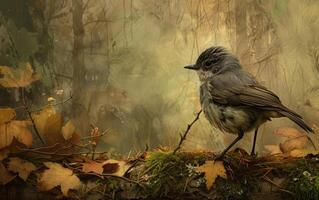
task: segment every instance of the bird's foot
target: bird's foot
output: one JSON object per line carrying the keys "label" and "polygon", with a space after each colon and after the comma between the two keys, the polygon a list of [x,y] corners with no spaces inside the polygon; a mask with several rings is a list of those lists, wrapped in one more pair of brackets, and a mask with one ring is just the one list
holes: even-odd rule
{"label": "bird's foot", "polygon": [[250,156],[254,158],[257,158],[257,153],[253,152],[251,152]]}
{"label": "bird's foot", "polygon": [[223,161],[224,157],[225,154],[221,153],[223,154],[216,155],[216,157],[214,157],[214,160],[217,161]]}

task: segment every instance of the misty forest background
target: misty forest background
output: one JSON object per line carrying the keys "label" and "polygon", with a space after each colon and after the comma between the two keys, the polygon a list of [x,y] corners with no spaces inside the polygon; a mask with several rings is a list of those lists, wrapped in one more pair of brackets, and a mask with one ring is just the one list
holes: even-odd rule
{"label": "misty forest background", "polygon": [[[82,136],[88,135],[92,125],[110,131],[102,138],[103,144],[98,147],[113,152],[128,154],[143,150],[146,144],[151,148],[159,146],[175,147],[178,142],[180,133],[200,109],[198,94],[199,81],[195,73],[184,70],[183,66],[194,62],[201,51],[213,45],[225,46],[239,58],[245,69],[249,71],[264,85],[279,95],[286,105],[301,114],[310,125],[316,128],[319,124],[319,1],[315,0],[165,0],[14,0],[8,1],[2,0],[0,4],[0,66],[7,66],[14,69],[22,69],[30,64],[32,68],[41,78],[27,87],[22,94],[19,88],[0,88],[0,106],[16,108],[26,101],[35,110],[49,104],[54,104],[56,109],[62,114],[64,122],[71,120],[75,125],[77,133]],[[220,151],[233,136],[223,134],[209,125],[203,115],[192,129],[182,148],[186,150],[202,149]],[[278,144],[282,138],[272,136],[275,128],[295,125],[286,119],[277,119],[262,126],[257,143],[259,152],[263,151],[266,144]],[[250,149],[252,134],[246,134],[245,139],[239,143],[239,147]],[[17,110],[17,118],[26,119],[28,114],[23,110]]]}

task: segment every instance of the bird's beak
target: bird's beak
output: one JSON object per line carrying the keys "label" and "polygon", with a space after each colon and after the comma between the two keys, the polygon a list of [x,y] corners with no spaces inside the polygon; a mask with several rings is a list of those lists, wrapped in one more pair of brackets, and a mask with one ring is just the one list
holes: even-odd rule
{"label": "bird's beak", "polygon": [[199,67],[196,66],[196,64],[190,64],[192,65],[188,65],[184,67],[185,69],[198,70],[199,70]]}

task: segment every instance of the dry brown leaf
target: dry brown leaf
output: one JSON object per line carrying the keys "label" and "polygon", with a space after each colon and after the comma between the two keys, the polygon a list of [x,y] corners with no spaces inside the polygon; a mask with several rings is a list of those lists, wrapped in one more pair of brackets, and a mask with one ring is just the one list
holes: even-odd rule
{"label": "dry brown leaf", "polygon": [[0,161],[1,161],[7,158],[9,153],[9,150],[7,149],[1,149],[0,152]]}
{"label": "dry brown leaf", "polygon": [[38,186],[40,191],[47,191],[52,189],[57,186],[61,186],[61,190],[64,196],[68,196],[68,192],[70,189],[77,190],[81,187],[81,182],[78,177],[74,174],[72,170],[65,168],[59,164],[57,163],[49,162],[45,162],[44,165],[49,168],[42,173],[40,178],[38,182]]}
{"label": "dry brown leaf", "polygon": [[16,176],[11,174],[11,173],[8,172],[8,171],[3,164],[3,163],[0,162],[0,185],[4,185],[8,183],[13,180]]}
{"label": "dry brown leaf", "polygon": [[29,175],[32,171],[36,170],[36,166],[32,163],[28,161],[21,159],[17,157],[12,157],[14,158],[10,158],[10,160],[8,164],[8,170],[14,172],[18,173],[19,177],[26,181]]}
{"label": "dry brown leaf", "polygon": [[296,137],[304,135],[304,133],[303,133],[298,130],[294,128],[286,127],[282,127],[284,128],[279,128],[274,131],[273,134],[279,135],[284,137],[291,138],[296,138]]}
{"label": "dry brown leaf", "polygon": [[62,134],[65,140],[67,140],[71,138],[72,138],[72,136],[75,131],[75,127],[72,121],[70,119],[62,128]]}
{"label": "dry brown leaf", "polygon": [[319,151],[317,150],[301,149],[295,149],[291,151],[289,155],[292,157],[298,157],[296,158],[303,157],[304,157],[310,154],[317,155],[319,154]]}
{"label": "dry brown leaf", "polygon": [[279,145],[280,149],[283,153],[288,153],[293,150],[296,149],[303,149],[307,143],[308,141],[308,139],[306,135],[302,135],[304,136],[300,136],[293,138],[289,139]]}
{"label": "dry brown leaf", "polygon": [[37,80],[39,80],[39,75],[35,73],[34,72],[30,64],[28,63],[27,62],[23,70],[22,67],[16,68],[4,66],[0,66],[0,72],[1,76],[0,81],[0,85],[3,87],[25,87],[29,85],[33,82]]}
{"label": "dry brown leaf", "polygon": [[217,177],[219,176],[225,179],[227,179],[226,171],[222,161],[206,161],[205,164],[202,165],[196,168],[196,171],[200,173],[205,173],[206,186],[208,190],[210,190],[214,183]]}
{"label": "dry brown leaf", "polygon": [[127,161],[122,161],[110,159],[104,162],[103,163],[103,173],[108,174],[119,176],[123,176],[130,167],[131,165],[126,162]]}
{"label": "dry brown leaf", "polygon": [[100,134],[99,128],[98,127],[94,127],[94,129],[93,127],[90,133],[91,139],[89,142],[90,142],[90,143],[93,147],[94,148],[96,147],[98,142],[100,138],[99,136]]}
{"label": "dry brown leaf", "polygon": [[8,123],[10,121],[16,116],[15,110],[11,108],[0,108],[0,124]]}
{"label": "dry brown leaf", "polygon": [[0,149],[1,149],[8,146],[12,143],[13,139],[15,138],[21,143],[29,147],[32,145],[32,134],[28,128],[28,125],[32,124],[29,122],[31,121],[23,121],[13,120],[8,123],[0,125]]}
{"label": "dry brown leaf", "polygon": [[104,169],[103,168],[103,163],[95,162],[96,161],[91,161],[89,162],[83,163],[82,166],[82,171],[86,173],[93,172],[97,174],[102,174]]}
{"label": "dry brown leaf", "polygon": [[32,117],[35,123],[36,127],[38,131],[43,137],[49,145],[52,144],[60,143],[64,141],[64,139],[61,133],[62,122],[62,118],[53,107],[49,106],[40,111],[40,112],[36,114],[32,114]]}

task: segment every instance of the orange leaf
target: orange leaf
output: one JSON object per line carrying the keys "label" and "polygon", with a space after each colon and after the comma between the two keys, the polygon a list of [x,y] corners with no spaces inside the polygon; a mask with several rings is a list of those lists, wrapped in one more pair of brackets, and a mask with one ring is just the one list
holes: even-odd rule
{"label": "orange leaf", "polygon": [[282,127],[284,128],[279,128],[274,131],[273,134],[279,135],[285,137],[289,138],[293,138],[304,135],[304,133],[303,133],[298,130],[294,128],[286,127]]}
{"label": "orange leaf", "polygon": [[32,171],[36,170],[36,166],[32,163],[25,160],[21,159],[17,157],[13,157],[12,159],[11,157],[8,166],[8,170],[14,172],[18,173],[19,177],[26,181],[29,175]]}
{"label": "orange leaf", "polygon": [[293,157],[304,157],[310,154],[317,155],[319,154],[319,151],[317,150],[300,149],[294,149],[296,150],[292,150],[289,155]]}
{"label": "orange leaf", "polygon": [[83,163],[82,166],[82,171],[86,173],[93,172],[97,174],[102,174],[103,172],[103,163],[96,162],[94,161],[89,161],[91,162]]}
{"label": "orange leaf", "polygon": [[124,161],[121,161],[110,159],[104,162],[103,161],[103,166],[104,170],[103,173],[108,174],[119,176],[123,176],[130,167],[131,165]]}
{"label": "orange leaf", "polygon": [[302,135],[304,136],[300,136],[293,138],[289,139],[282,143],[280,143],[280,149],[283,153],[287,153],[295,149],[300,149],[304,148],[308,141],[308,139],[306,135]]}
{"label": "orange leaf", "polygon": [[49,106],[40,111],[39,113],[33,114],[32,113],[32,117],[34,121],[36,127],[41,136],[46,140],[47,144],[53,144],[60,143],[65,141],[61,133],[62,123],[62,118],[53,107]]}
{"label": "orange leaf", "polygon": [[8,108],[0,108],[0,124],[8,123],[10,121],[14,118],[16,114],[14,109]]}
{"label": "orange leaf", "polygon": [[8,171],[2,163],[0,161],[0,185],[4,185],[12,181],[16,176],[15,176],[8,172]]}
{"label": "orange leaf", "polygon": [[68,139],[72,138],[72,136],[75,131],[75,127],[71,120],[69,120],[62,128],[62,134],[65,140],[69,140]]}
{"label": "orange leaf", "polygon": [[196,171],[201,173],[205,173],[206,186],[209,191],[211,187],[212,187],[217,177],[219,176],[225,179],[227,178],[225,167],[224,168],[223,162],[219,161],[206,161],[205,164],[202,165],[196,168]]}
{"label": "orange leaf", "polygon": [[32,145],[32,134],[28,128],[27,126],[30,125],[30,121],[22,121],[14,120],[10,122],[5,124],[0,125],[0,149],[1,149],[8,146],[12,143],[13,139],[15,138],[21,143],[29,147]]}
{"label": "orange leaf", "polygon": [[279,146],[277,145],[265,145],[265,148],[271,155],[282,154],[282,151],[281,151]]}
{"label": "orange leaf", "polygon": [[34,72],[30,64],[28,63],[26,63],[22,70],[21,68],[23,67],[16,68],[4,66],[0,66],[0,73],[2,77],[0,79],[0,85],[3,87],[25,87],[29,85],[33,82],[39,79],[39,75],[35,73]]}

